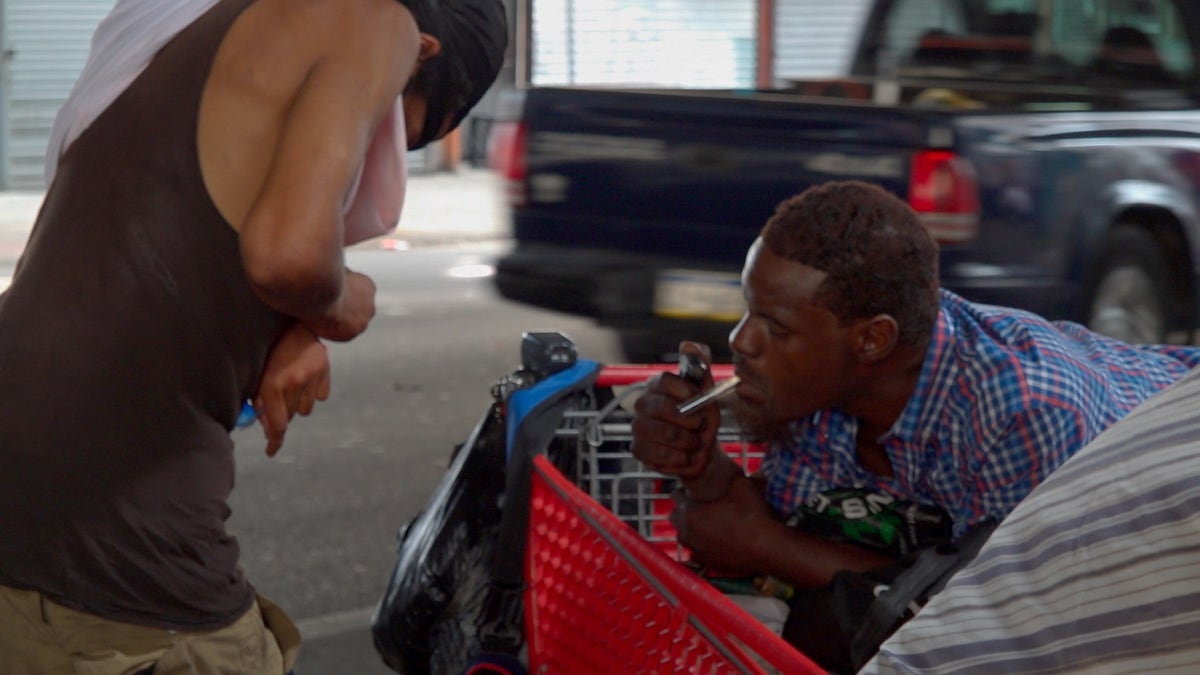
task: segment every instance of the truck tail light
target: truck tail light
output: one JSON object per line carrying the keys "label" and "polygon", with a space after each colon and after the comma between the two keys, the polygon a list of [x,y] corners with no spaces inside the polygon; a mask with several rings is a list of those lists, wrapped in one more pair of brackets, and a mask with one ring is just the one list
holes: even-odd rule
{"label": "truck tail light", "polygon": [[523,206],[527,203],[527,165],[526,160],[527,130],[524,122],[498,123],[493,129],[489,145],[489,163],[493,169],[499,171],[505,180],[507,197],[510,206],[515,208]]}
{"label": "truck tail light", "polygon": [[912,160],[909,190],[909,204],[917,213],[922,223],[939,244],[963,243],[975,239],[979,235],[980,215],[978,186],[974,170],[970,163],[949,151],[939,150],[924,150],[916,154]]}

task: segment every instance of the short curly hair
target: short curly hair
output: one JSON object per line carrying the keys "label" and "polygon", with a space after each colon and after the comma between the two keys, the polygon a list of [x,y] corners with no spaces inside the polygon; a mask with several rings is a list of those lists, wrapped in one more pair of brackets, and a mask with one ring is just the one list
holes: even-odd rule
{"label": "short curly hair", "polygon": [[859,181],[839,181],[814,186],[782,202],[760,233],[766,249],[779,256],[827,273],[816,299],[843,321],[883,314],[893,316],[899,327],[899,342],[911,346],[924,344],[931,335],[939,308],[938,247],[909,206],[882,187]]}

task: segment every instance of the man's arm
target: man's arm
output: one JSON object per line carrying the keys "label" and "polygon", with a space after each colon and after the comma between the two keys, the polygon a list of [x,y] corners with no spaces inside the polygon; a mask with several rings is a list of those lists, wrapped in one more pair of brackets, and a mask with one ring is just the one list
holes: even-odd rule
{"label": "man's arm", "polygon": [[742,475],[734,478],[724,495],[711,502],[690,502],[682,492],[676,493],[676,506],[670,517],[678,532],[680,543],[692,550],[693,561],[722,572],[748,574],[768,574],[802,589],[816,588],[828,584],[836,572],[844,570],[864,571],[885,566],[896,561],[886,555],[855,545],[830,541],[790,527],[777,518],[763,497],[761,485],[750,477]]}
{"label": "man's arm", "polygon": [[259,296],[276,310],[298,318],[320,337],[347,341],[363,331],[374,313],[374,285],[367,277],[344,268],[342,205],[367,149],[372,134],[400,94],[416,63],[420,37],[410,15],[399,3],[370,0],[364,3],[320,3],[324,10],[308,12],[296,31],[296,39],[316,41],[315,57],[284,114],[276,146],[260,190],[240,228],[241,251],[248,278]]}

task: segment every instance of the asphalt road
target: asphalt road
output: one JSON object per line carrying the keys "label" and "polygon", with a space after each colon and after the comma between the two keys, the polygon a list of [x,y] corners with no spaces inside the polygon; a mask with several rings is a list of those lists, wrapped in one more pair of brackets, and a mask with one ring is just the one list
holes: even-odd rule
{"label": "asphalt road", "polygon": [[618,361],[615,337],[583,320],[534,310],[501,300],[490,287],[490,263],[506,244],[498,241],[454,246],[416,247],[410,250],[356,250],[349,253],[348,264],[371,275],[378,284],[378,315],[367,332],[355,341],[331,348],[334,394],[310,416],[294,422],[280,455],[267,459],[258,427],[237,433],[238,474],[230,528],[242,544],[244,567],[260,592],[281,604],[297,621],[305,637],[297,675],[387,674],[372,645],[368,627],[371,611],[381,595],[394,563],[396,530],[418,512],[446,469],[453,446],[466,438],[489,404],[491,383],[518,365],[520,337],[524,331],[560,330],[576,341],[581,356],[607,362]]}

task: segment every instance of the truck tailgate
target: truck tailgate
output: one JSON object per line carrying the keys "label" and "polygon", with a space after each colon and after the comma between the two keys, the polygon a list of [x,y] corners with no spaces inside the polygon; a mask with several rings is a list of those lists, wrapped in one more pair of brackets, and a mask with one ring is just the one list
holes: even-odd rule
{"label": "truck tailgate", "polygon": [[[528,192],[514,219],[515,237],[524,244],[540,243],[632,251],[651,256],[669,256],[739,265],[750,242],[781,200],[821,181],[853,177],[875,181],[903,195],[907,187],[908,160],[913,150],[927,144],[928,123],[919,116],[896,109],[813,100],[799,107],[796,96],[742,96],[735,92],[712,92],[704,106],[693,105],[696,93],[638,92],[548,88],[531,90],[526,101]],[[722,129],[721,138],[712,138],[712,129]]]}

